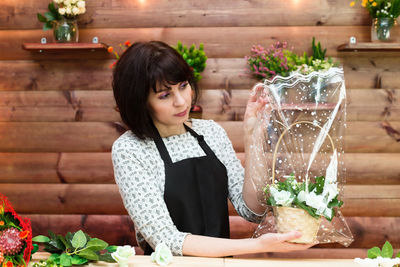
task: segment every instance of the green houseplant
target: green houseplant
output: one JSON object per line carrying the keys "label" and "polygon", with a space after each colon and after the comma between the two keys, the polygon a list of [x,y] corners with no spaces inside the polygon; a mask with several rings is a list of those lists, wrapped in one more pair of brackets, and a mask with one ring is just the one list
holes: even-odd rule
{"label": "green houseplant", "polygon": [[[396,20],[400,14],[400,0],[361,0],[361,4],[369,13],[372,18],[371,35],[371,41],[391,41],[391,29],[398,24]],[[352,1],[349,5],[354,6],[357,1]]]}
{"label": "green houseplant", "polygon": [[53,34],[55,42],[78,42],[79,38],[79,32],[77,23],[76,19],[78,15],[86,13],[85,0],[53,0],[53,2],[49,3],[48,8],[49,11],[44,13],[44,15],[37,13],[37,17],[40,22],[44,23],[43,30],[53,29]]}

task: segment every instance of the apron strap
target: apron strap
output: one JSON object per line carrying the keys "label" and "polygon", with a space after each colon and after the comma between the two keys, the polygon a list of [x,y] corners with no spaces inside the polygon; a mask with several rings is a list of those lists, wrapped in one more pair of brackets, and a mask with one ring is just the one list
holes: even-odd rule
{"label": "apron strap", "polygon": [[197,138],[198,142],[200,146],[206,154],[208,156],[216,157],[215,154],[208,145],[204,139],[204,136],[202,135],[197,134],[195,131],[185,124],[184,125],[185,129],[189,132],[192,133],[190,134],[196,138]]}
{"label": "apron strap", "polygon": [[166,165],[172,165],[172,161],[165,145],[157,129],[153,123],[151,124],[153,125],[155,134],[154,141],[162,159]]}
{"label": "apron strap", "polygon": [[[173,163],[166,147],[157,129],[153,124],[155,132],[155,136],[154,141],[159,152],[161,157],[163,160],[165,164],[170,165]],[[207,156],[209,156],[216,157],[214,153],[204,140],[204,136],[202,135],[197,134],[195,131],[185,124],[183,124],[185,128],[191,135],[197,139],[200,146],[203,150]]]}

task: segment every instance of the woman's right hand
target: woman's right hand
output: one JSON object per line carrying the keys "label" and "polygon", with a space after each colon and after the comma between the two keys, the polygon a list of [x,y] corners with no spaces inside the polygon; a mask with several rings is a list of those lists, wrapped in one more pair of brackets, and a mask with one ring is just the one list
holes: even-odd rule
{"label": "woman's right hand", "polygon": [[286,233],[266,233],[255,239],[258,243],[258,245],[260,252],[285,252],[294,251],[305,250],[311,247],[316,244],[299,244],[286,242],[288,241],[299,238],[301,237],[301,233],[296,231]]}

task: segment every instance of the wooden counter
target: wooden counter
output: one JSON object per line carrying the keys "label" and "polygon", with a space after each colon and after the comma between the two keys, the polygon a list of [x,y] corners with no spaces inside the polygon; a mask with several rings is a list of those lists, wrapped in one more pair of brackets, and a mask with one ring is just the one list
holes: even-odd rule
{"label": "wooden counter", "polygon": [[[186,257],[174,257],[172,263],[167,267],[247,267],[338,267],[336,266],[345,267],[355,267],[360,266],[351,259],[245,259],[223,258]],[[132,257],[129,263],[129,267],[154,267],[159,266],[151,261],[149,256],[136,255]],[[99,267],[118,267],[118,263],[113,263],[97,262],[99,263],[94,263],[84,266]],[[32,263],[41,259],[45,259],[50,255],[46,253],[37,253],[33,256],[33,260],[29,263],[29,267],[31,267]]]}

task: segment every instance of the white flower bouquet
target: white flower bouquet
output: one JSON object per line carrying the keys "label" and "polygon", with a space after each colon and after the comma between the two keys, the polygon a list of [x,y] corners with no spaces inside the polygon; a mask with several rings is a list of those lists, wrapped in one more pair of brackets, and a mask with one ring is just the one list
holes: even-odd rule
{"label": "white flower bouquet", "polygon": [[[287,77],[277,76],[256,86],[263,86],[262,97],[269,98],[269,103],[263,110],[258,113],[258,119],[251,133],[251,144],[246,147],[246,155],[252,155],[246,158],[246,171],[250,171],[254,185],[258,192],[259,201],[267,207],[267,212],[263,221],[255,232],[255,236],[268,232],[287,232],[293,230],[302,231],[302,238],[292,241],[299,243],[323,243],[338,242],[347,247],[354,239],[339,209],[343,204],[344,167],[343,154],[343,135],[345,124],[345,89],[342,68],[333,67],[323,71],[316,71],[306,74],[296,72]],[[324,101],[318,101],[314,98],[315,92],[323,97]]]}
{"label": "white flower bouquet", "polygon": [[58,12],[59,14],[68,18],[74,17],[78,15],[86,13],[85,0],[53,0],[58,6]]}

